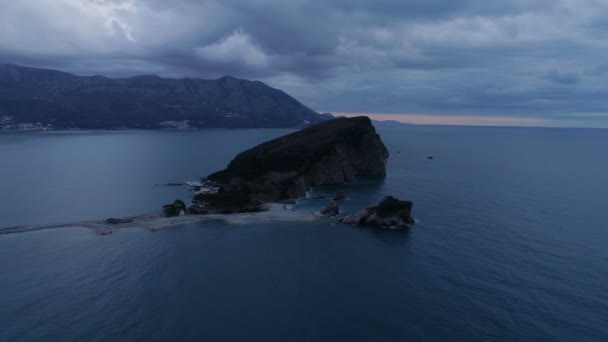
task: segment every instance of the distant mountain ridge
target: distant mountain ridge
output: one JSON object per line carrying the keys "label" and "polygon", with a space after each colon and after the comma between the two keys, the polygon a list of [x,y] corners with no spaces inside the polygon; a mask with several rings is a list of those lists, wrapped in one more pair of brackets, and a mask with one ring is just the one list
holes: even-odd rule
{"label": "distant mountain ridge", "polygon": [[290,127],[299,128],[324,121],[329,118],[308,108],[281,90],[270,87],[259,81],[252,81],[225,76],[215,80],[209,80],[190,78],[172,79],[151,75],[145,75],[126,78],[109,78],[102,76],[80,76],[55,70],[26,67],[8,64],[0,64],[0,128],[73,128],[96,129],[135,128],[203,128]]}

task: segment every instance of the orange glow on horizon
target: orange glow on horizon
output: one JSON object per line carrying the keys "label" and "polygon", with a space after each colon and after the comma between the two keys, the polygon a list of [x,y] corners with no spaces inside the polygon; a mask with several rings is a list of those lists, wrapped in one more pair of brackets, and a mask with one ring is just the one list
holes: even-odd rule
{"label": "orange glow on horizon", "polygon": [[374,120],[383,121],[391,120],[406,123],[426,125],[455,125],[478,126],[551,126],[555,124],[552,121],[540,118],[528,118],[520,117],[498,116],[453,115],[436,115],[414,114],[384,114],[362,113],[334,113],[334,115],[350,117],[359,116],[367,116]]}

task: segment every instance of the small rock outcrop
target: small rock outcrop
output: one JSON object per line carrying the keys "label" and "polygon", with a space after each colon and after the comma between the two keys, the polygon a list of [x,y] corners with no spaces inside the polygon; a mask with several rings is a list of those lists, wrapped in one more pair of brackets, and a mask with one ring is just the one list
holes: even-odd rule
{"label": "small rock outcrop", "polygon": [[179,200],[175,200],[172,204],[168,204],[163,206],[163,215],[166,217],[173,217],[183,215],[185,215],[187,210],[186,206],[184,202],[178,199]]}
{"label": "small rock outcrop", "polygon": [[320,213],[326,216],[333,217],[331,216],[335,216],[339,214],[339,206],[337,202],[335,201],[331,201],[327,206],[320,211]]}
{"label": "small rock outcrop", "polygon": [[346,199],[346,195],[344,191],[338,191],[334,196],[332,199],[334,201],[341,201]]}
{"label": "small rock outcrop", "polygon": [[129,218],[109,218],[104,221],[106,224],[115,225],[129,223],[133,222],[133,220]]}
{"label": "small rock outcrop", "polygon": [[[226,169],[209,175],[207,179],[219,185],[222,192],[244,194],[252,201],[267,202],[276,202],[286,199],[303,197],[311,187],[322,185],[339,184],[353,180],[359,177],[384,177],[386,173],[385,161],[388,157],[388,152],[368,117],[356,117],[333,119],[267,142],[241,153],[230,163]],[[198,203],[204,202],[205,198],[195,196],[194,201]],[[214,197],[208,197],[207,202],[214,202]]]}
{"label": "small rock outcrop", "polygon": [[411,213],[413,205],[412,201],[403,201],[391,196],[387,196],[377,205],[365,209],[340,219],[341,223],[368,226],[384,229],[403,229],[414,223],[415,221]]}

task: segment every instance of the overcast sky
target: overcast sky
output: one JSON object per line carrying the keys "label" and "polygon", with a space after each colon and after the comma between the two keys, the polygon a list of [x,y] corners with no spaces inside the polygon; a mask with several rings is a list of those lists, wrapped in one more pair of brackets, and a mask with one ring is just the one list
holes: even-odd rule
{"label": "overcast sky", "polygon": [[59,69],[84,75],[128,76],[138,74],[158,74],[163,76],[215,78],[227,74],[242,78],[258,79],[286,91],[317,111],[375,114],[379,117],[427,123],[499,124],[608,127],[608,0],[602,0],[268,0],[0,0],[0,62]]}

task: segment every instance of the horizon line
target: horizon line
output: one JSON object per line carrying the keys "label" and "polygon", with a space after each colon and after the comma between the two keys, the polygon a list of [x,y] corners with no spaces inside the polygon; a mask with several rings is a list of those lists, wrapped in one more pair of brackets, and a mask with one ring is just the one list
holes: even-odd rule
{"label": "horizon line", "polygon": [[608,124],[603,124],[595,125],[578,121],[577,122],[567,121],[560,121],[542,118],[526,117],[500,116],[464,115],[440,115],[422,114],[378,113],[350,112],[331,112],[335,116],[353,117],[358,116],[368,116],[370,119],[378,121],[395,121],[406,124],[422,125],[451,126],[473,126],[496,127],[535,127],[558,128],[594,128],[603,129],[608,128]]}

